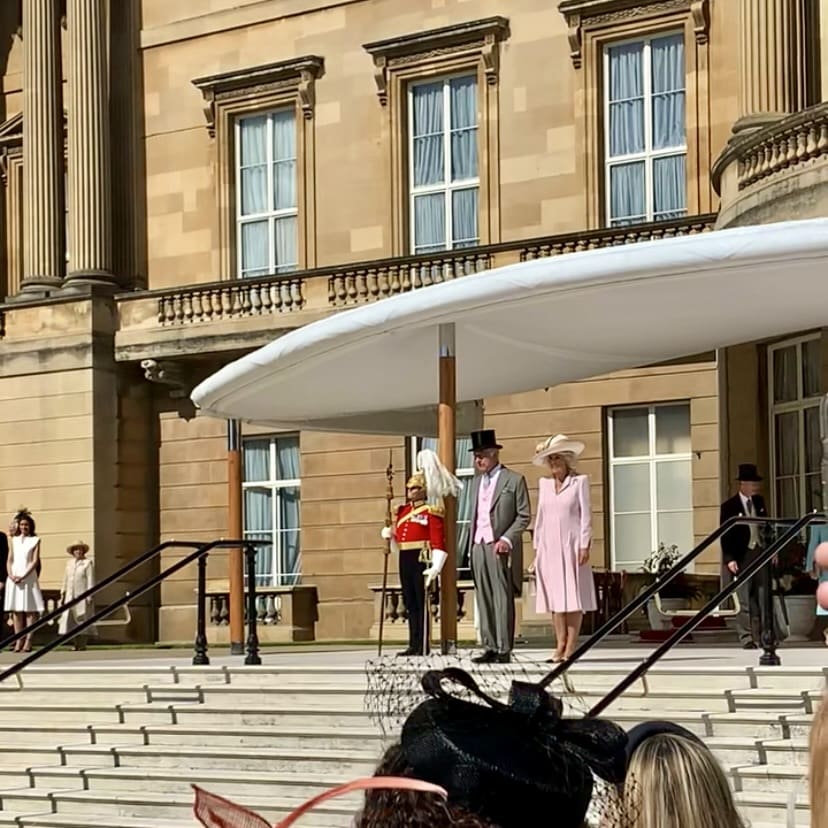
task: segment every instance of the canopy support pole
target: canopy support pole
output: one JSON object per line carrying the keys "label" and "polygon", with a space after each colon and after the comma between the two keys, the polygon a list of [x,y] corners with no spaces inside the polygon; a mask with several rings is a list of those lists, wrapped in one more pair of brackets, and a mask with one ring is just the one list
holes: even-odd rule
{"label": "canopy support pole", "polygon": [[[227,420],[228,497],[228,538],[243,538],[242,497],[242,461],[241,432],[239,420]],[[230,652],[235,655],[244,653],[244,590],[243,553],[240,547],[228,550],[229,612]]]}
{"label": "canopy support pole", "polygon": [[[444,466],[454,475],[456,468],[456,376],[455,353],[455,325],[451,323],[439,325],[439,394],[438,423],[439,457]],[[455,654],[457,650],[457,596],[456,499],[450,496],[445,498],[445,550],[447,557],[440,576],[440,616],[441,652],[446,655]]]}

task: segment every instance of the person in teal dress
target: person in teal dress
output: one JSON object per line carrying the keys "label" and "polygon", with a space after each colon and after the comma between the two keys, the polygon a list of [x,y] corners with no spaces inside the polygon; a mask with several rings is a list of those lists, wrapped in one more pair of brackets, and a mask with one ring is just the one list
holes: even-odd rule
{"label": "person in teal dress", "polygon": [[[810,533],[806,564],[806,570],[812,572],[818,576],[820,582],[828,581],[828,569],[819,569],[816,565],[814,559],[814,554],[818,545],[823,542],[828,542],[828,525],[818,525],[810,527]],[[828,616],[828,609],[823,609],[817,604],[816,614],[819,616]],[[827,646],[828,644],[828,627],[825,628],[824,633]]]}

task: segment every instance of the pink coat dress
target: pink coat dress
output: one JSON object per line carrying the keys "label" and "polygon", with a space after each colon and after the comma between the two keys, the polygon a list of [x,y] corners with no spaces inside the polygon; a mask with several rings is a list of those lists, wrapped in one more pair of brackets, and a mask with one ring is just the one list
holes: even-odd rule
{"label": "pink coat dress", "polygon": [[555,479],[541,478],[539,482],[538,508],[532,543],[536,550],[536,612],[541,613],[557,613],[596,610],[597,605],[593,574],[589,564],[578,565],[579,549],[589,547],[592,535],[592,521],[588,478],[584,475],[570,475],[564,482],[560,492],[555,493]]}

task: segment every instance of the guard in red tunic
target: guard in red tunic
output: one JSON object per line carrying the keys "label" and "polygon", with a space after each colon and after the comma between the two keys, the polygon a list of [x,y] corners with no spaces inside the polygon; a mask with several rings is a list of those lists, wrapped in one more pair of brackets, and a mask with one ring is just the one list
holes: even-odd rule
{"label": "guard in red tunic", "polygon": [[403,597],[407,613],[409,629],[409,647],[400,654],[404,656],[425,655],[428,650],[425,618],[428,589],[439,573],[446,559],[443,510],[440,505],[427,503],[426,475],[420,471],[411,476],[406,485],[407,502],[398,508],[393,528],[382,530],[385,538],[390,533],[392,545],[399,553],[399,571]]}

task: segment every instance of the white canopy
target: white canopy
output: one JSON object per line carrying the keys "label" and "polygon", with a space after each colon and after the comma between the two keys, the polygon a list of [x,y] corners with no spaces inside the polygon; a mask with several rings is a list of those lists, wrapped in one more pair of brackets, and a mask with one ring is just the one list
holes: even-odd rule
{"label": "white canopy", "polygon": [[458,411],[458,433],[475,426],[478,399],[520,392],[677,358],[733,344],[825,325],[828,317],[828,218],[726,230],[569,254],[520,263],[403,294],[337,314],[294,331],[221,369],[194,389],[192,400],[207,414],[285,428],[320,430],[434,434],[438,389],[438,325],[455,323],[458,401],[472,402],[472,408]]}

